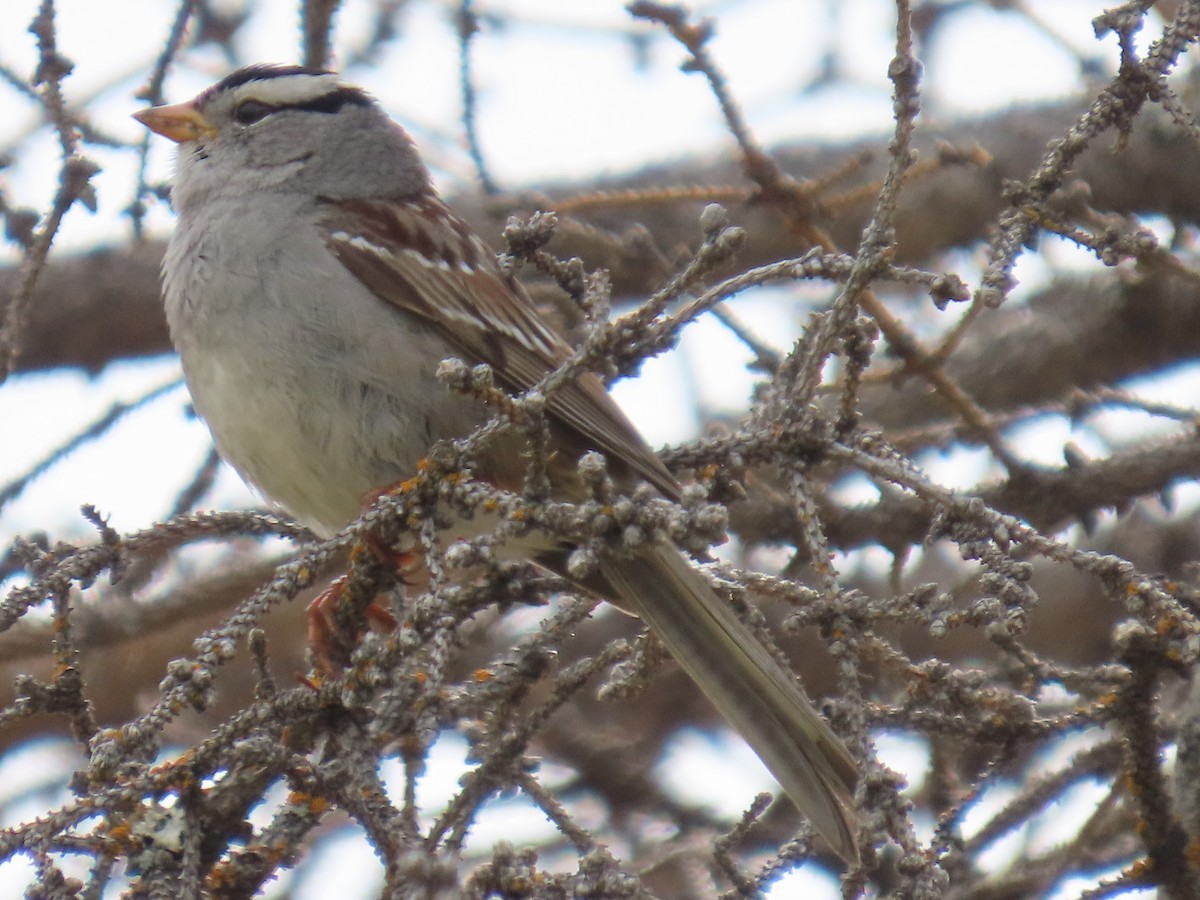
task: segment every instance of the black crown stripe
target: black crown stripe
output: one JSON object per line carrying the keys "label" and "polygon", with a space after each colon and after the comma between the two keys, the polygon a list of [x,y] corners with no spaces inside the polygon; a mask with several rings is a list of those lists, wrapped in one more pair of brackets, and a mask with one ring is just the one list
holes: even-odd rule
{"label": "black crown stripe", "polygon": [[[334,75],[332,71],[294,65],[256,64],[235,71],[207,90],[196,101],[201,106],[213,96],[255,81],[264,81],[276,78],[302,75],[311,76]],[[339,85],[336,89],[307,101],[282,104],[267,104],[276,109],[291,109],[334,114],[347,105],[366,107],[372,105],[372,98],[364,91],[353,86]]]}
{"label": "black crown stripe", "polygon": [[313,76],[334,74],[326,70],[294,65],[256,64],[239,69],[227,76],[209,90],[214,93],[229,90],[253,81],[298,75],[308,75]]}

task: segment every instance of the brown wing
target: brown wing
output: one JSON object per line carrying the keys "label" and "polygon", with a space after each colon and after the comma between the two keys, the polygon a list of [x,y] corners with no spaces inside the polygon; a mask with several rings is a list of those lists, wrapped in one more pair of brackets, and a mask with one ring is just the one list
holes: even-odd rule
{"label": "brown wing", "polygon": [[[348,270],[381,299],[434,325],[468,364],[487,363],[509,390],[527,391],[571,355],[571,348],[542,320],[524,291],[507,283],[490,248],[433,194],[400,200],[376,201],[331,201],[325,224],[327,245]],[[670,498],[677,498],[680,487],[593,374],[585,373],[552,393],[546,406],[553,427],[581,452],[595,448]]]}

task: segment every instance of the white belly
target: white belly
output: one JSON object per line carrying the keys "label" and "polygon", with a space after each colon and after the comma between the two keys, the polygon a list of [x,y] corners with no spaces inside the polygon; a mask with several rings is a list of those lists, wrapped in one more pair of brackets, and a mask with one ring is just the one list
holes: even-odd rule
{"label": "white belly", "polygon": [[367,494],[413,475],[416,463],[436,439],[466,435],[487,416],[481,405],[451,394],[435,377],[436,367],[454,350],[424,324],[401,313],[371,293],[330,256],[313,229],[305,240],[269,240],[216,248],[210,234],[198,234],[180,226],[167,252],[179,258],[165,287],[167,315],[197,412],[208,424],[219,452],[250,484],[305,523],[327,535],[357,516]]}

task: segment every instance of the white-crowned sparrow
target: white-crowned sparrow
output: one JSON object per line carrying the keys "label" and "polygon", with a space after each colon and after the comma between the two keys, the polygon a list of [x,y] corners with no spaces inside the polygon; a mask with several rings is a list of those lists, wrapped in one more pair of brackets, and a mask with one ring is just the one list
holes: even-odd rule
{"label": "white-crowned sparrow", "polygon": [[[565,359],[571,350],[541,319],[523,290],[507,281],[486,244],[441,202],[411,139],[367,94],[327,72],[287,66],[253,66],[236,71],[188,103],[143,110],[135,118],[179,145],[172,197],[179,218],[163,264],[166,314],[196,409],[209,426],[220,453],[255,487],[323,534],[333,534],[359,515],[364,496],[408,477],[434,440],[468,435],[489,416],[479,401],[449,392],[435,377],[442,359],[490,364],[498,382],[511,391],[527,390]],[[603,555],[584,586],[641,617],[731,724],[743,735],[801,810],[844,860],[856,862],[855,763],[797,685],[670,542],[660,536],[637,550]],[[646,481],[668,498],[677,499],[681,488],[609,397],[598,377],[586,373],[550,395],[545,408],[553,446],[548,475],[554,497],[572,502],[587,497],[575,462],[590,449],[604,453],[613,477],[627,489]],[[473,477],[519,491],[528,466],[520,442],[512,438],[491,443],[474,467]],[[510,550],[566,575],[563,547],[535,532]]]}

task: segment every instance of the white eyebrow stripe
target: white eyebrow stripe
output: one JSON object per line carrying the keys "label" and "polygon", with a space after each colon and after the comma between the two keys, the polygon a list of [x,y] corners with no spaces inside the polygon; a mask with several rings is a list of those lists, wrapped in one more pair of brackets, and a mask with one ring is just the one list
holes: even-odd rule
{"label": "white eyebrow stripe", "polygon": [[274,106],[285,106],[298,104],[317,99],[337,91],[341,86],[336,76],[332,74],[293,74],[266,78],[255,79],[235,88],[234,95],[238,101],[252,99]]}

